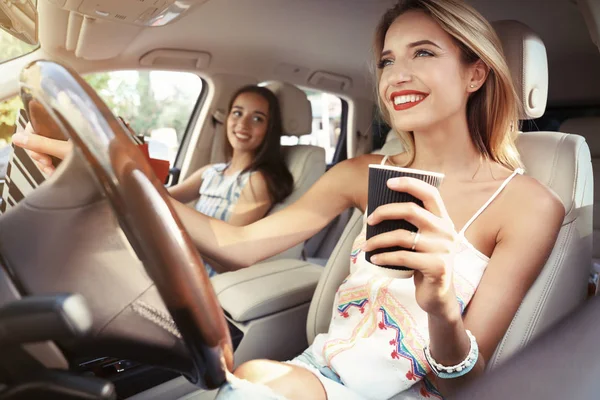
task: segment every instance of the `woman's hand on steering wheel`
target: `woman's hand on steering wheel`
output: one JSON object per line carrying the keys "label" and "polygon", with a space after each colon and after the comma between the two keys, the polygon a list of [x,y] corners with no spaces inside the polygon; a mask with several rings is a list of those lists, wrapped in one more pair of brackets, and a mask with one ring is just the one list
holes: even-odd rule
{"label": "woman's hand on steering wheel", "polygon": [[72,149],[72,145],[70,141],[66,141],[48,138],[35,133],[30,123],[28,123],[24,132],[16,133],[12,138],[12,143],[25,149],[37,165],[45,174],[50,175],[56,170],[52,162],[51,156],[63,159],[69,154]]}

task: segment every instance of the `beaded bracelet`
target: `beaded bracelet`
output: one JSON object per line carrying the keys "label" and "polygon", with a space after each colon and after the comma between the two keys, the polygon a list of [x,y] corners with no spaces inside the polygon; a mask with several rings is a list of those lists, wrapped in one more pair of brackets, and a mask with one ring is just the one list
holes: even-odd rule
{"label": "beaded bracelet", "polygon": [[470,349],[466,358],[459,364],[452,366],[444,366],[436,362],[432,357],[428,346],[424,348],[424,354],[426,359],[434,374],[443,379],[450,379],[459,377],[465,375],[471,371],[475,365],[479,355],[479,351],[476,339],[472,333],[467,329],[466,332],[470,341]]}

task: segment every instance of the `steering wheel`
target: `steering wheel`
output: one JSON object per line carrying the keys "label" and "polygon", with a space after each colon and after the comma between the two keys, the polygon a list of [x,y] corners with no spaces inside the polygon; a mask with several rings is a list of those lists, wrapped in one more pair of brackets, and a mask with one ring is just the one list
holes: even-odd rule
{"label": "steering wheel", "polygon": [[[69,157],[78,159],[93,178],[96,190],[107,199],[122,229],[161,297],[177,328],[174,335],[182,339],[193,365],[189,370],[182,371],[190,381],[206,388],[216,388],[225,381],[226,372],[233,368],[233,347],[225,318],[200,256],[169,201],[170,197],[163,185],[155,175],[149,163],[133,141],[123,125],[112,113],[96,93],[77,73],[62,65],[47,61],[37,61],[24,68],[20,79],[21,97],[32,121],[39,121],[58,130],[74,144],[74,154]],[[87,295],[82,287],[82,295]]]}

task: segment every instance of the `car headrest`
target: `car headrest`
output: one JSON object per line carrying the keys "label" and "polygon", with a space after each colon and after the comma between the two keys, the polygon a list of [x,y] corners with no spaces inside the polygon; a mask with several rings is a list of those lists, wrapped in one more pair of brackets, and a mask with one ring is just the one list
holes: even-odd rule
{"label": "car headrest", "polygon": [[583,136],[588,144],[591,154],[593,158],[600,158],[600,117],[591,117],[580,117],[567,119],[561,124],[559,130],[560,132],[576,134]]}
{"label": "car headrest", "polygon": [[501,20],[492,23],[501,41],[503,49],[512,77],[518,95],[522,104],[520,119],[532,119],[541,117],[544,113],[546,106],[548,94],[548,67],[546,49],[541,38],[527,26],[520,22],[512,20]]}
{"label": "car headrest", "polygon": [[295,136],[300,136],[312,133],[312,112],[311,105],[304,91],[291,84],[278,81],[270,81],[259,85],[265,87],[272,91],[278,98],[282,115],[283,129],[282,135]]}

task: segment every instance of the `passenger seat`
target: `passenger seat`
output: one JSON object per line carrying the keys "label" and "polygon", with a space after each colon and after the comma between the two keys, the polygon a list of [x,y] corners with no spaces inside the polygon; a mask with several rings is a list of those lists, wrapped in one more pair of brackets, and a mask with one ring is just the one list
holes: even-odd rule
{"label": "passenger seat", "polygon": [[591,154],[592,165],[594,173],[594,179],[593,228],[593,254],[592,267],[595,272],[600,273],[600,192],[600,117],[579,117],[565,120],[560,127],[561,132],[576,134],[584,137],[589,147]]}
{"label": "passenger seat", "polygon": [[[282,146],[285,161],[294,179],[294,190],[283,202],[276,205],[269,213],[272,214],[290,205],[298,199],[325,173],[326,167],[325,149],[310,145],[294,145],[292,146]],[[291,84],[278,81],[270,81],[262,84],[275,93],[279,101],[282,115],[283,129],[282,135],[291,136],[302,136],[312,133],[312,110],[311,105],[304,91]],[[265,261],[281,259],[301,259],[304,243],[302,243]]]}

